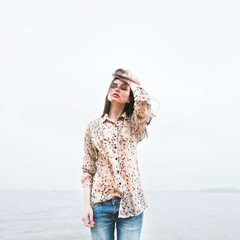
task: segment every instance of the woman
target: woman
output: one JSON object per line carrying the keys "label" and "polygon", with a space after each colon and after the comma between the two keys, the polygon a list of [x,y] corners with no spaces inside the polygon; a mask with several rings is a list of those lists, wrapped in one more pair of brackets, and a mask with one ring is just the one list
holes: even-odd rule
{"label": "woman", "polygon": [[117,69],[113,74],[113,79],[110,85],[105,101],[105,106],[102,116],[90,122],[85,133],[84,144],[85,155],[82,167],[82,184],[84,188],[84,203],[85,205],[82,219],[86,227],[91,227],[91,235],[93,240],[114,240],[114,231],[116,223],[118,240],[136,240],[140,238],[144,211],[148,206],[142,189],[137,157],[137,145],[147,134],[146,127],[155,115],[152,113],[149,95],[142,87],[138,81],[132,77],[127,70]]}

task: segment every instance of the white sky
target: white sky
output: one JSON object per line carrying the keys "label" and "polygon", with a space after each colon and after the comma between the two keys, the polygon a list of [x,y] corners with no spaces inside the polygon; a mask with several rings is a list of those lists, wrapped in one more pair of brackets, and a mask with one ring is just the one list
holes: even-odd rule
{"label": "white sky", "polygon": [[98,117],[102,113],[106,93],[114,70],[120,67],[128,69],[134,74],[152,97],[161,103],[157,116],[148,128],[149,137],[138,145],[138,156],[143,186],[145,190],[194,190],[207,187],[231,187],[240,188],[240,153],[239,149],[240,139],[240,70],[240,34],[239,29],[240,18],[238,1],[116,1],[112,0],[106,1],[32,1],[6,1],[0,4],[0,174],[0,188],[82,189],[80,181],[83,156],[83,138],[88,122]]}

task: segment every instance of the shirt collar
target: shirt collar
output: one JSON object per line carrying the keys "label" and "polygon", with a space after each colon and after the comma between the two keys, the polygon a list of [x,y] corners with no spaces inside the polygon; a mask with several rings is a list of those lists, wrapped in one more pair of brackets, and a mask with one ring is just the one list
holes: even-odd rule
{"label": "shirt collar", "polygon": [[[106,120],[107,120],[111,121],[107,113],[104,113],[106,114],[102,117],[101,118],[102,123]],[[123,112],[119,118],[123,118],[127,120],[129,118],[126,113],[127,112]]]}

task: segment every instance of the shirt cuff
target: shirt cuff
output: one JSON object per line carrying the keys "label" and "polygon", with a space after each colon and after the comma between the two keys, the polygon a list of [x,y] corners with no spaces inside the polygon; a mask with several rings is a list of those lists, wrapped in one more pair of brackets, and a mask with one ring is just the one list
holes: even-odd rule
{"label": "shirt cuff", "polygon": [[83,184],[82,182],[82,187],[87,187],[92,186],[92,183],[88,182],[84,182]]}

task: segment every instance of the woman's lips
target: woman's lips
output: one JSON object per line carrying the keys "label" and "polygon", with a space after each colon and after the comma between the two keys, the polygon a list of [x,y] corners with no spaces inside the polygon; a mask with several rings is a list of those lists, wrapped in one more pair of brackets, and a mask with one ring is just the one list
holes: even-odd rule
{"label": "woman's lips", "polygon": [[117,97],[118,97],[120,96],[116,93],[115,93],[113,94],[112,95],[112,96]]}

